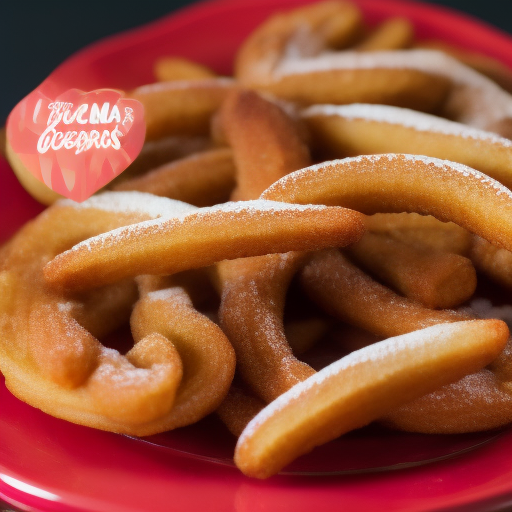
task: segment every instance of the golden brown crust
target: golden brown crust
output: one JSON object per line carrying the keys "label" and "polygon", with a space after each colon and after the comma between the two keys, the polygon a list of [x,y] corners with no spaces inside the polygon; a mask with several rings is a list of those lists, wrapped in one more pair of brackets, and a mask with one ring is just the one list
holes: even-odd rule
{"label": "golden brown crust", "polygon": [[468,300],[475,291],[477,283],[476,272],[470,260],[462,256],[445,252],[427,252],[412,245],[397,241],[386,235],[380,235],[372,233],[366,233],[358,242],[349,247],[346,251],[357,263],[365,268],[378,278],[403,295],[424,305],[429,308],[452,308],[461,304]]}
{"label": "golden brown crust", "polygon": [[496,320],[481,320],[438,325],[412,333],[380,342],[352,354],[325,368],[288,392],[260,412],[248,425],[240,437],[235,452],[235,461],[244,474],[258,478],[266,478],[276,473],[295,458],[344,433],[367,424],[383,415],[389,409],[404,403],[477,370],[494,359],[504,347],[509,335],[506,323]]}
{"label": "golden brown crust", "polygon": [[209,206],[227,201],[235,184],[235,168],[231,150],[227,148],[219,148],[194,154],[158,167],[141,176],[125,180],[111,188],[117,191],[127,191],[131,190],[145,192],[186,202],[198,206]]}
{"label": "golden brown crust", "polygon": [[210,118],[219,107],[229,91],[235,87],[234,82],[228,79],[217,79],[213,79],[186,81],[175,81],[149,85],[137,88],[129,93],[129,97],[136,99],[142,103],[145,111],[146,131],[146,141],[154,140],[173,135],[190,136],[205,135],[209,133]]}

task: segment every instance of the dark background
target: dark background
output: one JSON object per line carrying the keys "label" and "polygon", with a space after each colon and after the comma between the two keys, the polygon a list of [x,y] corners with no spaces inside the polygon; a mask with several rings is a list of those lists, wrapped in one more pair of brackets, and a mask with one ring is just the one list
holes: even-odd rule
{"label": "dark background", "polygon": [[[41,83],[59,63],[67,57],[88,44],[101,38],[148,22],[179,8],[196,2],[198,0],[143,0],[136,2],[131,2],[116,0],[90,0],[84,2],[69,0],[30,1],[16,0],[0,0],[0,125],[3,124],[9,112],[18,101]],[[512,0],[439,0],[429,2],[451,7],[475,16],[512,34]],[[225,30],[230,27],[219,27]]]}

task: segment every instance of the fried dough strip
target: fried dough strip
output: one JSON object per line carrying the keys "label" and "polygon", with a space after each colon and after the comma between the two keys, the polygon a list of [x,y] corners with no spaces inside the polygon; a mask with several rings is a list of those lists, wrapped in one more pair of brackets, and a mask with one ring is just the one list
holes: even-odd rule
{"label": "fried dough strip", "polygon": [[[42,271],[44,264],[55,255],[81,239],[115,227],[163,215],[173,215],[195,209],[187,204],[137,193],[106,193],[79,204],[67,200],[59,202],[23,228],[3,249],[0,271],[0,324],[2,332],[0,339],[0,364],[9,389],[23,400],[57,417],[101,429],[138,435],[162,430],[162,420],[172,409],[182,378],[182,360],[172,341],[166,338],[165,334],[174,334],[169,326],[164,327],[144,321],[146,327],[139,328],[137,342],[125,357],[115,350],[104,348],[94,336],[105,330],[105,325],[115,329],[119,319],[128,313],[134,296],[129,283],[121,283],[85,296],[63,294],[49,289],[44,282]],[[224,357],[228,375],[217,367],[212,371],[224,381],[217,388],[205,415],[218,404],[227,390],[235,365],[229,344],[218,328],[212,324],[221,339],[207,349]],[[168,308],[180,309],[184,299],[176,293],[163,297]],[[203,335],[212,330],[201,320],[195,322]],[[177,329],[182,339],[184,329],[192,329],[193,319]],[[190,319],[195,313],[184,313],[184,317]],[[188,363],[193,362],[193,357],[183,358]],[[214,361],[213,354],[205,357]],[[93,304],[100,297],[99,305]],[[165,427],[175,424],[167,422]]]}
{"label": "fried dough strip", "polygon": [[301,56],[310,56],[318,53],[326,47],[341,48],[350,45],[362,30],[362,14],[354,4],[348,2],[334,1],[325,1],[272,16],[257,28],[244,42],[240,48],[236,57],[235,68],[235,76],[245,85],[256,83],[260,81],[262,76],[270,75],[283,56],[291,51]]}
{"label": "fried dough strip", "polygon": [[463,49],[449,44],[442,41],[431,40],[429,41],[422,41],[415,44],[416,48],[441,51],[455,58],[464,64],[472,68],[491,79],[507,92],[512,93],[512,70],[501,62],[501,61],[480,53],[472,52]]}
{"label": "fried dough strip", "polygon": [[[443,53],[425,50],[399,50],[386,52],[348,52],[322,55],[306,59],[284,59],[273,75],[273,83],[265,84],[264,89],[286,99],[292,99],[305,104],[320,103],[382,103],[428,111],[420,105],[413,106],[405,104],[413,98],[410,91],[397,91],[398,87],[404,84],[398,78],[415,77],[417,81],[422,76],[424,80],[436,78],[448,88],[441,89],[434,84],[421,83],[420,94],[417,99],[430,103],[431,108],[440,107],[443,100],[442,113],[446,117],[477,128],[498,133],[507,138],[512,138],[512,96],[486,77]],[[391,80],[394,74],[396,83],[386,89],[387,94],[398,93],[398,98],[377,98],[375,90],[382,87],[382,76]],[[347,87],[338,97],[328,100],[326,92],[336,79],[338,86]],[[322,87],[313,88],[313,84],[330,75],[329,81],[322,82]],[[361,98],[370,91],[375,93],[366,100]],[[351,83],[356,76],[360,81]],[[427,97],[421,98],[421,90]]]}
{"label": "fried dough strip", "polygon": [[[294,356],[286,338],[283,323],[283,316],[286,291],[292,278],[304,259],[303,253],[287,253],[223,262],[217,266],[222,298],[219,313],[220,324],[235,348],[240,375],[259,398],[269,402],[298,382],[312,374],[314,370]],[[266,187],[285,175],[310,163],[309,150],[301,139],[297,126],[280,107],[248,90],[230,95],[220,112],[221,125],[232,148],[237,166],[237,188],[234,195],[237,199],[248,200],[259,196]]]}
{"label": "fried dough strip", "polygon": [[309,150],[307,146],[298,136],[296,123],[277,105],[263,98],[253,91],[235,91],[228,96],[219,113],[221,126],[232,151],[237,168],[237,187],[232,196],[232,200],[243,200],[256,199],[270,185],[290,172],[302,168],[310,163]]}
{"label": "fried dough strip", "polygon": [[384,21],[366,37],[362,42],[356,45],[353,49],[361,51],[372,51],[397,50],[407,48],[412,44],[414,37],[414,28],[411,22],[404,18],[395,17]]}
{"label": "fried dough strip", "polygon": [[163,82],[179,80],[199,80],[213,78],[217,75],[210,69],[196,62],[187,59],[176,57],[164,57],[159,59],[158,59],[154,65],[154,74],[158,82]]}
{"label": "fried dough strip", "polygon": [[324,163],[295,172],[277,182],[264,192],[261,198],[296,203],[339,204],[369,214],[380,212],[414,212],[433,216],[443,221],[452,221],[498,246],[512,250],[512,192],[488,176],[463,165],[437,159],[410,155],[390,154],[355,157]]}
{"label": "fried dough strip", "polygon": [[232,80],[223,78],[200,80],[163,82],[140,87],[130,92],[129,96],[141,102],[145,110],[146,132],[146,140],[150,141],[173,135],[188,136],[207,135],[209,131],[210,119],[212,115],[219,107],[229,91],[236,87]]}
{"label": "fried dough strip", "polygon": [[327,56],[284,60],[268,80],[245,85],[303,105],[309,105],[327,103],[339,104],[356,103],[366,103],[387,104],[429,112],[438,110],[444,103],[450,91],[450,79],[441,75],[437,75],[415,67],[412,60],[405,59],[406,65],[395,64],[396,52],[342,52],[331,62]]}
{"label": "fried dough strip", "polygon": [[355,261],[383,281],[410,299],[417,301],[429,308],[451,308],[463,303],[472,296],[476,288],[477,281],[475,268],[469,259],[459,255],[442,252],[426,252],[413,246],[397,241],[385,235],[366,233],[358,242],[349,246],[346,250]]}
{"label": "fried dough strip", "polygon": [[[327,48],[341,48],[352,42],[361,31],[360,13],[355,6],[341,2],[321,2],[311,6],[301,8],[274,16],[262,25],[244,42],[237,56],[235,75],[243,86],[269,92],[283,98],[305,104],[326,103],[350,103],[355,102],[386,103],[431,111],[440,105],[448,92],[449,82],[445,78],[414,69],[391,69],[388,65],[369,70],[355,66],[350,70],[330,69],[300,71],[303,62],[323,58],[321,52]],[[352,51],[351,55],[363,55],[363,52]]]}
{"label": "fried dough strip", "polygon": [[125,191],[134,190],[179,200],[198,206],[209,206],[227,201],[235,184],[235,168],[231,150],[227,148],[220,148],[201,152],[161,166],[141,176],[125,180],[112,188],[117,191]]}
{"label": "fried dough strip", "polygon": [[468,319],[464,313],[447,310],[435,311],[399,295],[377,282],[353,264],[335,248],[315,253],[300,273],[300,281],[309,297],[329,314],[352,325],[359,327],[379,336],[386,337],[400,335],[441,323],[453,322]]}
{"label": "fried dough strip", "polygon": [[494,178],[508,187],[512,187],[512,141],[492,133],[470,127],[431,115],[391,106],[362,104],[340,105],[319,105],[308,108],[302,114],[318,146],[330,157],[341,157],[365,154],[388,153],[403,153],[423,155],[462,163],[478,170]]}
{"label": "fried dough strip", "polygon": [[237,367],[242,378],[259,397],[268,403],[297,383],[312,375],[314,371],[310,366],[297,359],[287,341],[284,330],[283,317],[286,294],[290,281],[305,259],[305,255],[301,253],[289,253],[252,258],[248,258],[227,262],[218,269],[222,284],[222,296],[219,314],[221,326],[232,343],[237,355]]}
{"label": "fried dough strip", "polygon": [[414,213],[398,213],[384,214],[369,215],[366,219],[366,224],[368,231],[378,234],[385,234],[398,241],[416,246],[424,250],[447,252],[467,256],[472,244],[472,236],[469,232],[452,222],[443,222],[431,216],[425,216]]}
{"label": "fried dough strip", "polygon": [[495,359],[505,346],[509,333],[505,323],[498,320],[476,320],[449,324],[442,324],[380,342],[352,353],[322,370],[293,388],[262,410],[249,424],[240,437],[235,452],[235,462],[245,475],[266,478],[276,473],[298,456],[344,433],[367,424],[382,416],[391,409],[405,403],[478,370]]}
{"label": "fried dough strip", "polygon": [[142,276],[138,278],[140,297],[135,306],[130,321],[135,342],[157,332],[172,341],[181,359],[185,371],[176,395],[172,410],[150,425],[139,427],[137,435],[147,435],[191,424],[211,413],[217,408],[227,393],[234,375],[235,363],[234,351],[225,335],[217,325],[195,309],[186,291],[175,283],[173,278],[161,278],[149,276]]}
{"label": "fried dough strip", "polygon": [[48,263],[44,270],[47,281],[54,286],[78,289],[85,289],[143,274],[164,275],[209,265],[222,260],[293,250],[305,250],[335,245],[342,246],[356,240],[363,234],[364,226],[360,214],[343,208],[301,207],[266,201],[228,203],[176,217],[158,219],[119,229],[88,240],[61,254]]}
{"label": "fried dough strip", "polygon": [[473,242],[469,256],[475,265],[477,269],[483,272],[495,282],[512,290],[512,252],[502,248],[497,247],[485,240],[479,237],[473,237]]}

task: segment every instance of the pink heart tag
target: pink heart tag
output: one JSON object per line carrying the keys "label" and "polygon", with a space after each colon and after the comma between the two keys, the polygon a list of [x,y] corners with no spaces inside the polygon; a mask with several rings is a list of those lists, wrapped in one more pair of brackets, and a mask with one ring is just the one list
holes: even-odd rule
{"label": "pink heart tag", "polygon": [[144,108],[137,100],[122,97],[119,91],[106,89],[84,92],[77,89],[71,89],[51,99],[38,88],[22,100],[11,113],[7,122],[7,138],[12,149],[16,153],[24,167],[35,177],[57,193],[79,202],[85,200],[116,177],[130,165],[142,149],[145,135]]}

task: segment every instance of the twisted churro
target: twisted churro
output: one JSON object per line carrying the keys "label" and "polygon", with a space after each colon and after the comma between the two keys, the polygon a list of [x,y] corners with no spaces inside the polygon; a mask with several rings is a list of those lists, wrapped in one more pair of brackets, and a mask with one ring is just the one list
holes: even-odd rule
{"label": "twisted churro", "polygon": [[[79,204],[68,201],[58,202],[25,227],[3,248],[0,272],[1,368],[10,390],[25,401],[55,416],[97,428],[138,435],[153,433],[196,420],[212,411],[226,393],[233,375],[234,359],[231,346],[217,326],[194,311],[182,293],[170,292],[143,293],[133,317],[136,345],[125,355],[102,346],[95,336],[102,336],[127,318],[136,296],[132,282],[123,282],[82,295],[70,294],[50,290],[45,284],[42,269],[46,262],[58,253],[85,237],[117,227],[150,218],[194,210],[190,205],[139,193],[106,193]],[[209,335],[210,342],[203,357],[191,351],[183,329],[191,329],[195,322],[202,335]],[[192,391],[205,385],[210,399],[199,408]],[[179,326],[162,320],[178,310],[188,322]],[[187,415],[173,412],[175,402],[182,410],[191,410],[194,414]],[[203,375],[216,376],[206,384]],[[143,312],[149,300],[151,311]]]}

